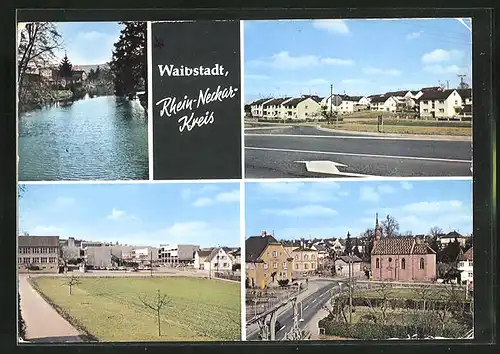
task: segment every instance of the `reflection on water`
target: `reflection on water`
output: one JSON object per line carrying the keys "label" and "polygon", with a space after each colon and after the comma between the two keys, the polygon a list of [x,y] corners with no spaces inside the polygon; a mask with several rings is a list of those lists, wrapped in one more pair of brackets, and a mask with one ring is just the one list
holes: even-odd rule
{"label": "reflection on water", "polygon": [[130,101],[113,96],[104,96],[93,98],[86,96],[84,99],[70,103],[64,103],[19,115],[19,181],[61,180],[103,180],[148,179],[148,146],[146,113],[138,100]]}

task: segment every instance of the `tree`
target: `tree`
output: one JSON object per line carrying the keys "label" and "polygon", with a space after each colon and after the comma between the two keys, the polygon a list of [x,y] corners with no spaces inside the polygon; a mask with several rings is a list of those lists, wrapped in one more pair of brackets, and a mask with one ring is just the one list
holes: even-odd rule
{"label": "tree", "polygon": [[95,72],[93,68],[92,67],[89,71],[88,75],[87,76],[87,80],[90,81],[94,81],[96,78]]}
{"label": "tree", "polygon": [[28,85],[25,82],[28,73],[37,73],[39,69],[46,67],[52,64],[56,57],[54,52],[62,47],[62,38],[53,22],[35,22],[26,24],[18,33],[17,64],[18,71],[17,76],[19,105],[22,106],[29,102],[38,91],[44,91],[48,89],[41,80],[36,85],[32,84]]}
{"label": "tree", "polygon": [[18,291],[18,336],[22,339],[24,340],[26,336],[26,325],[24,320],[22,316],[21,306],[20,301],[20,294]]}
{"label": "tree", "polygon": [[119,38],[114,47],[111,64],[111,69],[114,75],[114,83],[116,95],[121,96],[135,94],[142,83],[144,83],[144,88],[147,92],[147,68],[146,47],[147,27],[146,22],[120,22],[120,24],[125,26],[122,30]]}
{"label": "tree", "polygon": [[408,237],[409,237],[413,236],[413,232],[410,230],[405,231],[402,235]]}
{"label": "tree", "polygon": [[170,300],[168,299],[166,294],[161,294],[160,290],[157,290],[157,294],[154,298],[150,299],[144,296],[139,296],[139,299],[145,307],[155,311],[157,318],[158,332],[158,336],[161,336],[161,310],[170,303]]}
{"label": "tree", "polygon": [[97,66],[95,71],[94,74],[94,78],[95,80],[99,80],[101,75],[101,71],[100,66]]}
{"label": "tree", "polygon": [[429,233],[432,237],[436,237],[436,238],[443,234],[444,232],[441,228],[437,226],[433,226],[429,231]]}
{"label": "tree", "polygon": [[330,111],[326,105],[322,105],[319,112],[319,116],[324,119],[327,123],[329,123],[337,117],[337,112],[335,111]]}
{"label": "tree", "polygon": [[70,79],[73,75],[73,67],[66,54],[65,55],[61,61],[61,62],[58,69],[59,76],[64,79]]}
{"label": "tree", "polygon": [[60,246],[60,260],[62,261],[63,265],[65,268],[67,267],[69,262],[73,259],[71,250],[66,246],[62,246],[61,248]]}
{"label": "tree", "polygon": [[363,258],[367,259],[368,261],[371,257],[371,253],[373,246],[373,242],[375,234],[375,230],[372,228],[368,228],[359,236],[365,239],[365,244]]}
{"label": "tree", "polygon": [[70,295],[72,295],[72,287],[80,285],[81,283],[80,279],[74,275],[71,275],[71,277],[69,277],[65,280],[64,285],[68,286],[69,294]]}
{"label": "tree", "polygon": [[395,237],[399,235],[399,223],[394,217],[390,215],[386,215],[386,219],[382,221],[382,228],[384,232],[386,237]]}
{"label": "tree", "polygon": [[457,239],[457,238],[452,242],[448,243],[444,249],[438,254],[438,257],[441,262],[449,263],[453,263],[457,261],[458,256],[460,255],[461,249],[460,244]]}

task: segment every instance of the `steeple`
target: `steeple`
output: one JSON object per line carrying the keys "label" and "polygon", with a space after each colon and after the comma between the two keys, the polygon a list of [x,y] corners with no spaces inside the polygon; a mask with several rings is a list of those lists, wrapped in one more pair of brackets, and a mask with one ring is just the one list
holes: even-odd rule
{"label": "steeple", "polygon": [[376,213],[376,223],[374,232],[375,236],[375,240],[380,240],[382,236],[382,233],[379,224],[378,213]]}

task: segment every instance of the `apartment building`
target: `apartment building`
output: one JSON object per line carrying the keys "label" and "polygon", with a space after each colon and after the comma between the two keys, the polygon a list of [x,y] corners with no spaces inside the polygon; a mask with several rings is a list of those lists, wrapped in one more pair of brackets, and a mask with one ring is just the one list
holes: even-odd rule
{"label": "apartment building", "polygon": [[282,103],[284,119],[300,120],[313,119],[317,118],[318,114],[320,113],[321,107],[320,103],[321,99],[316,96],[302,96],[302,97],[290,99]]}
{"label": "apartment building", "polygon": [[264,116],[264,104],[273,99],[274,98],[263,98],[250,103],[251,113],[252,117],[256,118],[260,118]]}
{"label": "apartment building", "polygon": [[457,269],[461,272],[460,277],[461,275],[461,281],[464,282],[472,282],[473,280],[473,247],[471,247],[462,255],[458,263],[458,265]]}
{"label": "apartment building", "polygon": [[380,95],[370,96],[370,109],[372,110],[390,112],[395,112],[397,108],[398,104],[397,100],[392,96],[388,96],[384,94],[385,95]]}
{"label": "apartment building", "polygon": [[159,245],[158,260],[160,263],[167,264],[171,266],[182,265],[193,265],[195,258],[195,252],[200,249],[200,245],[174,244],[169,245]]}
{"label": "apartment building", "polygon": [[294,276],[299,276],[305,274],[311,274],[315,272],[318,268],[318,250],[304,246],[302,246],[297,248],[293,249],[292,253],[293,261],[293,272]]}
{"label": "apartment building", "polygon": [[60,255],[59,240],[59,236],[18,236],[18,268],[20,273],[28,272],[30,268],[37,268],[37,270],[44,272],[57,273],[59,270],[59,259]]}
{"label": "apartment building", "polygon": [[450,89],[448,90],[444,90],[426,91],[420,96],[419,100],[420,115],[421,117],[442,118],[449,118],[458,115],[462,109],[462,98],[456,89]]}
{"label": "apartment building", "polygon": [[284,109],[283,104],[292,99],[292,97],[287,97],[283,98],[279,98],[273,99],[264,103],[263,104],[263,117],[267,119],[277,119],[282,120],[286,118]]}

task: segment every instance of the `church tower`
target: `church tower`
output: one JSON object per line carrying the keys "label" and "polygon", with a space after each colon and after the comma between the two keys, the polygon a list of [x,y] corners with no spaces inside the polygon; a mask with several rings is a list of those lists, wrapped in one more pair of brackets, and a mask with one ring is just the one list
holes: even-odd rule
{"label": "church tower", "polygon": [[382,238],[382,233],[381,228],[379,224],[378,213],[376,215],[376,223],[374,233],[375,240],[378,241]]}

